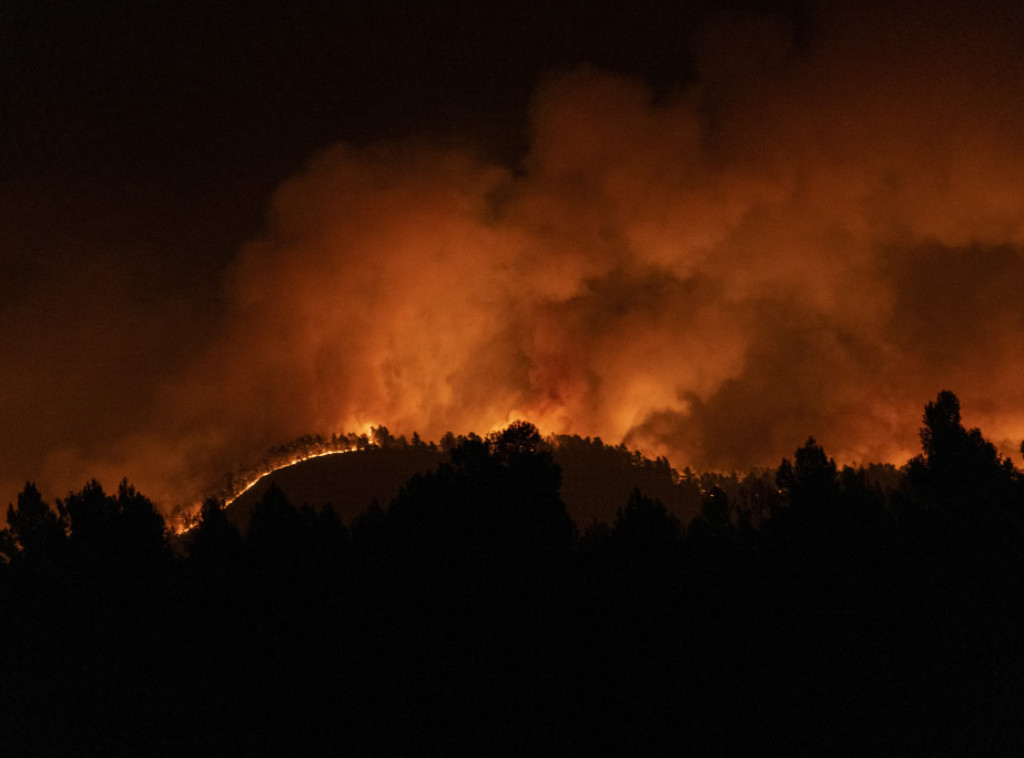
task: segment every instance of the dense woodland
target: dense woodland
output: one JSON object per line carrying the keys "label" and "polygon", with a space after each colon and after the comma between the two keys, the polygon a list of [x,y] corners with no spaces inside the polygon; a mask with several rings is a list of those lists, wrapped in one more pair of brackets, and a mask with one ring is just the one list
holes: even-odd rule
{"label": "dense woodland", "polygon": [[407,482],[392,503],[370,505],[347,524],[333,508],[296,505],[276,486],[262,494],[242,535],[215,497],[206,501],[196,526],[177,547],[152,503],[125,482],[112,495],[93,482],[50,507],[30,483],[10,507],[0,549],[0,750],[5,754],[251,755],[509,752],[596,754],[1022,754],[1024,746],[1024,476],[974,429],[963,427],[957,397],[945,391],[925,408],[921,454],[900,470],[839,468],[812,438],[768,476],[701,478],[686,472],[674,482],[699,498],[699,515],[685,524],[650,493],[636,489],[611,520],[574,524],[561,497],[562,470],[534,427],[522,421],[489,436],[447,440],[446,461]]}

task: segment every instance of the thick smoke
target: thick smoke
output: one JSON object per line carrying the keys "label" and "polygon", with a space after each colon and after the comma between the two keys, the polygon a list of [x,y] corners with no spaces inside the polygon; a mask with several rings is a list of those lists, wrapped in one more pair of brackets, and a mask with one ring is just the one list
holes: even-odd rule
{"label": "thick smoke", "polygon": [[151,417],[112,448],[80,462],[88,474],[121,469],[157,497],[180,499],[273,444],[307,432],[359,430],[372,423],[434,439],[447,430],[485,432],[520,416],[546,431],[599,436],[702,469],[774,465],[812,434],[842,462],[903,461],[915,452],[921,407],[943,387],[960,394],[967,420],[1011,452],[1024,436],[1024,141],[1024,66],[1020,35],[994,12],[964,8],[929,17],[912,3],[846,15],[836,4],[801,30],[754,16],[732,18],[700,34],[701,78],[696,84],[656,93],[641,81],[584,66],[552,75],[539,84],[531,107],[529,152],[515,169],[494,164],[470,150],[437,147],[412,140],[358,148],[341,143],[321,153],[273,195],[265,231],[242,250],[224,278],[228,317],[204,354],[162,379]]}

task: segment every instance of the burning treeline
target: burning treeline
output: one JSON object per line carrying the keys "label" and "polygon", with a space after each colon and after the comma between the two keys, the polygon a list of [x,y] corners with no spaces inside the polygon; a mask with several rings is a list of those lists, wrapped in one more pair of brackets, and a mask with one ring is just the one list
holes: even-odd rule
{"label": "burning treeline", "polygon": [[812,439],[755,486],[731,495],[716,486],[697,493],[701,512],[684,525],[660,502],[635,490],[621,501],[611,521],[574,524],[560,494],[561,469],[534,426],[520,421],[483,438],[463,438],[431,472],[415,474],[385,508],[374,503],[350,520],[329,507],[296,506],[281,488],[266,489],[241,533],[215,499],[205,503],[199,523],[172,554],[162,520],[151,502],[125,482],[109,496],[94,481],[50,507],[32,484],[25,487],[0,534],[0,608],[9,622],[0,651],[6,686],[4,746],[12,753],[62,754],[80,743],[115,740],[123,753],[208,753],[223,745],[249,753],[365,752],[363,746],[407,753],[429,743],[573,748],[582,745],[657,753],[791,753],[810,746],[868,754],[879,745],[933,745],[936,752],[968,753],[981,743],[1013,756],[1024,744],[1017,695],[1024,668],[1020,645],[1024,621],[1011,602],[1024,591],[1024,472],[1000,456],[979,430],[964,427],[956,395],[943,391],[924,410],[920,452],[889,487],[876,486],[866,469],[840,468]]}

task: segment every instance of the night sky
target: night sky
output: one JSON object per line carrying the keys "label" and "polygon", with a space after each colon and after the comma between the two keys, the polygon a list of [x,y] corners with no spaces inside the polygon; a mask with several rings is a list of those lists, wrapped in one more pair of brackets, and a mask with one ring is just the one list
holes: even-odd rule
{"label": "night sky", "polygon": [[298,3],[259,5],[15,2],[0,8],[0,493],[9,500],[30,479],[52,498],[97,477],[107,487],[125,476],[165,508],[192,500],[223,473],[300,434],[364,430],[369,423],[437,439],[446,430],[483,433],[523,416],[547,432],[594,435],[704,470],[776,464],[812,434],[841,462],[904,461],[918,450],[919,409],[943,387],[960,395],[966,418],[1008,453],[1018,450],[1024,429],[1024,12],[1016,2],[674,2],[601,10],[586,2],[487,9],[480,3]]}

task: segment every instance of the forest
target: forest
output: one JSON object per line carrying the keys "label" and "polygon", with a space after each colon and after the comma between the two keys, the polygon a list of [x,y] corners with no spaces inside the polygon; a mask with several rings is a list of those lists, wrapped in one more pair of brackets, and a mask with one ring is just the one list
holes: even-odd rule
{"label": "forest", "polygon": [[484,437],[445,438],[437,468],[412,476],[389,503],[371,502],[351,520],[331,507],[294,503],[273,484],[263,492],[240,530],[218,496],[207,499],[192,529],[176,537],[151,501],[125,481],[111,494],[94,481],[50,505],[30,482],[7,509],[7,528],[0,533],[0,752],[10,755],[130,755],[447,754],[483,751],[558,754],[1023,754],[1024,740],[1024,474],[976,429],[964,427],[957,396],[945,390],[924,408],[920,454],[901,467],[839,467],[812,437],[768,474],[737,477],[672,473],[674,485],[688,492],[698,513],[686,522],[655,493],[635,488],[610,518],[576,523],[562,500],[563,470],[537,429],[524,420]]}

